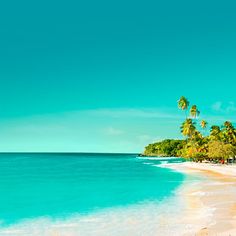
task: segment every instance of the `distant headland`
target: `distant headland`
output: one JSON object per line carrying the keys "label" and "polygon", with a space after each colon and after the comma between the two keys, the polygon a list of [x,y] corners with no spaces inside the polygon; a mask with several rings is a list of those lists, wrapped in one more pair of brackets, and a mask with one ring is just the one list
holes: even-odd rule
{"label": "distant headland", "polygon": [[225,121],[221,126],[213,125],[208,130],[208,122],[204,120],[199,119],[200,112],[198,109],[197,105],[191,105],[187,98],[182,95],[178,101],[178,107],[184,114],[185,118],[184,122],[180,125],[180,130],[185,139],[182,140],[166,139],[162,141],[153,143],[146,146],[144,151],[142,155],[147,156],[158,156],[183,157],[195,161],[201,161],[205,160],[218,163],[219,162],[223,163],[228,162],[234,162],[236,154],[236,129],[230,121]]}

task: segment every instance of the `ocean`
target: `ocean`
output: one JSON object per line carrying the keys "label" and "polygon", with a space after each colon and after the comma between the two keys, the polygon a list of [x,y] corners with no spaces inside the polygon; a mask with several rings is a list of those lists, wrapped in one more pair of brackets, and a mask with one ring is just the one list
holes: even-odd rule
{"label": "ocean", "polygon": [[[173,198],[175,190],[181,185],[185,178],[183,174],[159,167],[162,162],[181,162],[181,159],[177,159],[138,158],[136,154],[91,154],[87,153],[71,154],[45,154],[0,154],[0,235],[83,235],[140,235],[155,235],[157,224],[150,225],[155,217],[159,217],[168,211],[175,211],[178,204]],[[140,222],[144,222],[143,228],[138,230],[137,226],[142,227]]]}

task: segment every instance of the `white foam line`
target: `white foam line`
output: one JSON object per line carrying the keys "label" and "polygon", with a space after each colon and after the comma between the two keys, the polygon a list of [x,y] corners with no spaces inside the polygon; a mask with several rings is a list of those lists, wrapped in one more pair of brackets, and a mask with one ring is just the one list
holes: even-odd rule
{"label": "white foam line", "polygon": [[102,211],[86,216],[76,216],[63,220],[59,220],[55,221],[48,218],[44,218],[26,221],[16,224],[4,229],[0,230],[0,236],[7,236],[9,235],[14,236],[28,235],[33,236],[47,236],[58,235],[63,236],[67,235],[74,236],[111,236],[124,236],[137,235],[137,231],[141,236],[159,235],[172,236],[174,232],[177,235],[181,235],[196,229],[196,225],[188,228],[184,227],[187,225],[178,222],[179,219],[177,215],[182,214],[185,204],[177,194],[173,196],[165,199],[159,204],[151,202],[132,206],[125,208],[116,208]]}

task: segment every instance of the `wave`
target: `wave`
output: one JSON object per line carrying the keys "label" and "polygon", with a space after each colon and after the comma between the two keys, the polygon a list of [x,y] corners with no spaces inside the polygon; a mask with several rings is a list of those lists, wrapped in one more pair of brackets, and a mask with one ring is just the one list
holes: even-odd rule
{"label": "wave", "polygon": [[105,210],[85,216],[75,215],[69,218],[59,220],[55,220],[47,217],[23,221],[14,225],[0,229],[0,236],[63,236],[111,236],[109,235],[118,236],[131,236],[140,235],[144,236],[157,235],[181,235],[189,232],[196,228],[196,225],[190,225],[180,224],[178,215],[182,215],[185,204],[179,196],[175,195],[165,199],[158,203],[156,202],[146,202],[126,207],[113,208]]}
{"label": "wave", "polygon": [[179,160],[183,158],[177,157],[138,157],[140,156],[136,157],[137,159],[150,160],[161,160],[159,161],[164,160],[178,160],[179,158]]}

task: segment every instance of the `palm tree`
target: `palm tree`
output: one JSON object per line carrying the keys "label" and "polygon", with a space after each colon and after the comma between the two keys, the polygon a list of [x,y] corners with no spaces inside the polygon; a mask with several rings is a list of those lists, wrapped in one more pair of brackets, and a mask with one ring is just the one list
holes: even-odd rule
{"label": "palm tree", "polygon": [[210,134],[210,139],[214,141],[218,141],[221,140],[221,130],[219,126],[218,126],[215,125],[211,127]]}
{"label": "palm tree", "polygon": [[206,132],[205,132],[208,125],[208,123],[204,120],[203,119],[200,123],[200,125],[203,130],[203,134],[206,135]]}
{"label": "palm tree", "polygon": [[196,129],[195,129],[192,135],[192,138],[195,143],[200,143],[203,138],[202,134]]}
{"label": "palm tree", "polygon": [[192,119],[189,118],[185,120],[182,124],[181,128],[181,132],[183,135],[191,138],[194,133],[196,129],[194,122],[193,123]]}
{"label": "palm tree", "polygon": [[202,129],[206,129],[208,124],[204,119],[203,121],[202,119],[201,124]]}
{"label": "palm tree", "polygon": [[233,124],[229,121],[225,121],[223,125],[227,130],[234,129]]}
{"label": "palm tree", "polygon": [[224,122],[222,130],[223,139],[225,140],[222,140],[226,143],[233,144],[231,145],[236,145],[236,131],[233,125],[230,121],[225,121],[227,122]]}
{"label": "palm tree", "polygon": [[184,111],[185,111],[186,117],[187,119],[187,113],[186,112],[189,106],[189,102],[186,97],[183,96],[182,95],[178,101],[178,108]]}
{"label": "palm tree", "polygon": [[199,110],[198,110],[196,105],[193,105],[190,110],[190,115],[195,119],[199,116],[200,112]]}

